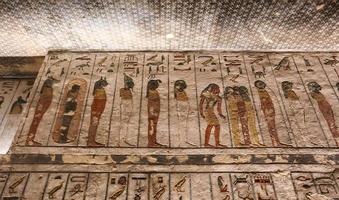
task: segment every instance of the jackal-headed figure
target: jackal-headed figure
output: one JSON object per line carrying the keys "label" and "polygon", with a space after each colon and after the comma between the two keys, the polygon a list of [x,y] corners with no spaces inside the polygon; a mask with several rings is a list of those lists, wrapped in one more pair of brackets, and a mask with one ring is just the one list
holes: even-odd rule
{"label": "jackal-headed figure", "polygon": [[105,87],[109,84],[108,83],[105,78],[101,77],[98,81],[95,82],[93,92],[92,94],[94,97],[91,107],[91,115],[90,124],[88,132],[88,137],[87,146],[92,147],[97,147],[104,146],[103,144],[96,142],[96,137],[97,131],[100,121],[101,116],[105,109],[107,96],[106,95]]}
{"label": "jackal-headed figure", "polygon": [[221,144],[220,141],[220,125],[219,120],[214,110],[215,106],[217,106],[217,113],[220,117],[225,118],[225,117],[222,113],[221,109],[222,99],[219,94],[220,92],[220,88],[217,84],[211,83],[201,92],[199,105],[200,113],[201,117],[205,119],[207,123],[207,126],[205,132],[205,144],[203,144],[207,147],[213,147],[215,146],[209,144],[210,136],[212,128],[214,128],[214,135],[215,139],[216,147],[225,147],[227,146]]}
{"label": "jackal-headed figure", "polygon": [[124,87],[120,88],[120,119],[119,140],[119,144],[120,146],[121,138],[120,138],[122,135],[122,141],[128,145],[131,146],[136,146],[128,142],[129,130],[129,126],[133,113],[133,93],[134,83],[133,79],[129,76],[125,74],[124,75]]}
{"label": "jackal-headed figure", "polygon": [[322,87],[316,82],[312,81],[307,84],[307,86],[310,92],[311,97],[317,102],[319,110],[320,110],[323,116],[326,121],[332,135],[336,142],[337,146],[339,146],[339,134],[336,123],[335,118],[335,116],[332,107],[325,97],[321,92]]}
{"label": "jackal-headed figure", "polygon": [[184,143],[195,146],[196,145],[190,142],[187,133],[188,135],[188,120],[190,111],[190,107],[189,98],[185,90],[187,87],[186,81],[182,80],[176,80],[174,84],[174,97],[176,101],[176,108],[178,120],[178,131],[179,139],[180,141],[179,146],[183,146],[186,144]]}
{"label": "jackal-headed figure", "polygon": [[42,144],[40,143],[35,141],[35,137],[37,132],[38,127],[44,115],[50,106],[52,102],[53,96],[53,84],[58,81],[52,77],[48,77],[44,82],[40,91],[40,96],[37,104],[32,123],[31,123],[27,138],[26,139],[26,145],[39,146]]}
{"label": "jackal-headed figure", "polygon": [[161,80],[149,80],[147,86],[147,92],[146,97],[148,100],[147,109],[148,107],[148,147],[161,147],[166,146],[157,142],[157,129],[160,112],[160,96],[158,91],[159,83],[161,83]]}

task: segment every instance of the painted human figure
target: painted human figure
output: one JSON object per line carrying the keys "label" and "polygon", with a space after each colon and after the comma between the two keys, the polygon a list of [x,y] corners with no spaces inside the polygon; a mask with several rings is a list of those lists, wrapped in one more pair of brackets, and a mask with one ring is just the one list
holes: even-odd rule
{"label": "painted human figure", "polygon": [[1,106],[3,103],[5,99],[5,97],[4,96],[0,96],[0,109],[1,107]]}
{"label": "painted human figure", "polygon": [[119,140],[119,145],[121,141],[121,135],[122,137],[122,141],[126,143],[127,145],[132,146],[136,146],[128,142],[129,132],[129,126],[131,118],[133,114],[133,93],[132,93],[134,86],[134,82],[132,78],[125,74],[124,75],[124,87],[120,89],[120,119]]}
{"label": "painted human figure", "polygon": [[193,146],[197,145],[190,142],[187,134],[188,132],[188,121],[190,110],[190,106],[189,99],[185,90],[187,87],[186,81],[182,80],[176,80],[174,84],[174,97],[176,101],[176,108],[178,120],[178,131],[180,143],[179,146],[183,146],[186,144],[185,143]]}
{"label": "painted human figure", "polygon": [[254,84],[257,89],[261,105],[261,108],[263,112],[270,136],[272,141],[272,145],[275,146],[286,146],[286,144],[282,143],[279,138],[276,126],[275,111],[274,105],[270,95],[266,89],[266,85],[267,84],[260,80],[256,80]]}
{"label": "painted human figure", "polygon": [[88,135],[87,146],[92,147],[98,147],[103,146],[105,145],[97,142],[96,141],[96,137],[98,126],[99,125],[101,116],[105,109],[107,96],[106,95],[105,87],[109,84],[108,83],[105,78],[100,77],[100,80],[96,81],[94,85],[93,93],[92,94],[94,97],[91,107],[91,115],[90,124],[88,132]]}
{"label": "painted human figure", "polygon": [[157,128],[160,112],[160,97],[159,93],[157,89],[159,87],[159,83],[161,83],[161,80],[149,80],[148,83],[147,88],[147,92],[146,97],[148,100],[147,109],[148,107],[148,147],[161,147],[166,146],[157,142]]}
{"label": "painted human figure", "polygon": [[207,147],[214,147],[213,145],[209,144],[210,136],[212,128],[214,128],[214,135],[215,139],[216,147],[225,147],[227,146],[221,144],[220,141],[220,125],[219,120],[214,110],[216,105],[217,107],[217,111],[219,116],[223,118],[225,118],[224,114],[223,116],[221,109],[222,99],[219,95],[220,91],[219,85],[212,83],[207,86],[201,93],[199,106],[200,112],[201,117],[205,119],[207,123],[207,126],[205,132],[205,144],[203,144]]}
{"label": "painted human figure", "polygon": [[293,89],[293,83],[289,81],[283,81],[281,84],[284,96],[287,100],[289,109],[290,112],[293,117],[298,129],[302,135],[306,136],[308,133],[307,128],[305,124],[305,111],[304,107],[300,101],[300,99]]}
{"label": "painted human figure", "polygon": [[38,146],[42,145],[38,142],[34,141],[36,135],[37,129],[45,113],[48,109],[52,102],[53,96],[53,85],[55,81],[57,80],[52,77],[48,77],[44,82],[40,92],[40,97],[37,104],[32,123],[28,132],[28,135],[26,139],[26,145]]}
{"label": "painted human figure", "polygon": [[236,99],[237,104],[238,116],[240,121],[242,133],[243,135],[244,144],[243,142],[242,145],[250,145],[251,143],[249,132],[248,123],[247,113],[246,108],[245,102],[239,93],[239,88],[238,86],[234,86],[233,88],[234,92],[234,95]]}
{"label": "painted human figure", "polygon": [[66,143],[70,142],[70,139],[68,138],[69,130],[71,124],[77,108],[77,101],[76,101],[78,94],[80,90],[80,86],[75,84],[73,84],[71,90],[69,90],[67,94],[67,98],[65,103],[64,110],[62,118],[60,130],[60,134],[59,143]]}
{"label": "painted human figure", "polygon": [[339,145],[339,134],[335,119],[335,116],[332,108],[328,101],[326,99],[324,95],[320,92],[322,88],[321,87],[317,82],[312,81],[307,84],[308,89],[309,89],[311,97],[317,102],[318,106],[318,107],[326,121],[329,128],[337,144],[338,147]]}
{"label": "painted human figure", "polygon": [[21,97],[23,96],[19,96],[15,102],[13,103],[9,114],[21,114],[23,110],[23,108],[22,104],[24,104],[28,102]]}
{"label": "painted human figure", "polygon": [[246,116],[248,125],[247,126],[249,130],[249,134],[251,142],[251,144],[255,145],[256,146],[263,146],[259,139],[259,134],[256,125],[256,114],[253,106],[251,101],[248,89],[244,86],[239,86],[238,90],[241,98],[245,105],[246,112]]}
{"label": "painted human figure", "polygon": [[224,91],[224,95],[226,100],[227,105],[230,115],[230,122],[232,134],[233,141],[236,146],[241,146],[241,141],[240,136],[238,111],[237,100],[236,92],[234,91],[233,87],[227,86]]}

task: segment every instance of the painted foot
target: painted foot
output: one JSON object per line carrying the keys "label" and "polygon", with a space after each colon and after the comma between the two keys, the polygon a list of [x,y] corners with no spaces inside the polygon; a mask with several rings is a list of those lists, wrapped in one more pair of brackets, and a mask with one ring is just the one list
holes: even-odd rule
{"label": "painted foot", "polygon": [[157,142],[153,143],[155,144],[149,144],[148,147],[168,147],[165,145],[161,144]]}
{"label": "painted foot", "polygon": [[271,145],[274,147],[293,147],[293,145],[284,143],[282,142],[275,142]]}
{"label": "painted foot", "polygon": [[204,146],[210,148],[214,148],[216,147],[210,144],[206,143],[205,142]]}
{"label": "painted foot", "polygon": [[95,141],[90,141],[92,142],[88,142],[87,145],[89,147],[103,147],[106,145],[97,142]]}
{"label": "painted foot", "polygon": [[125,143],[130,146],[135,147],[136,145],[131,143],[126,140],[124,140],[124,144]]}
{"label": "painted foot", "polygon": [[216,147],[219,148],[227,148],[227,146],[219,143],[220,144],[216,144]]}
{"label": "painted foot", "polygon": [[189,145],[197,147],[199,145],[186,141],[185,143],[189,144]]}
{"label": "painted foot", "polygon": [[41,146],[42,144],[33,140],[27,140],[26,143],[26,145],[31,146]]}

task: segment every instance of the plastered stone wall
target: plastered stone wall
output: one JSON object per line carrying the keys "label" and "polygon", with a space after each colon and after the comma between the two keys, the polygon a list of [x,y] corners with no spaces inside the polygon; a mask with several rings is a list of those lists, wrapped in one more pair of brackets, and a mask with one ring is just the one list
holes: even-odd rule
{"label": "plastered stone wall", "polygon": [[[1,127],[10,127],[17,132],[9,154],[0,156],[0,198],[6,199],[133,199],[228,200],[232,199],[261,200],[308,200],[339,199],[338,150],[338,94],[338,52],[323,53],[223,52],[120,52],[53,51],[47,55],[33,86],[30,83],[29,96],[23,96],[27,102],[22,110],[19,103],[14,109],[9,100],[3,101],[7,112],[20,109],[21,113],[11,118],[4,114],[7,126],[1,123]],[[7,94],[12,102],[26,90],[28,80],[18,80],[14,90]],[[5,136],[10,128],[3,128]],[[2,86],[2,91],[8,87]]]}

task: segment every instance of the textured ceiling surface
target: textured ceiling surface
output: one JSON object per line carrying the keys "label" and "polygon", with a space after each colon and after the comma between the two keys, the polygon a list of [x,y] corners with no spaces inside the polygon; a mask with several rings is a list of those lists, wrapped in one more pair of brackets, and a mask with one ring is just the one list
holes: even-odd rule
{"label": "textured ceiling surface", "polygon": [[0,56],[28,56],[45,54],[50,49],[96,49],[119,50],[266,50],[338,50],[339,45],[338,16],[338,3],[334,0],[227,0],[123,0],[119,1],[89,0],[30,0],[26,1],[14,0],[0,0],[0,20],[1,24],[0,39]]}

